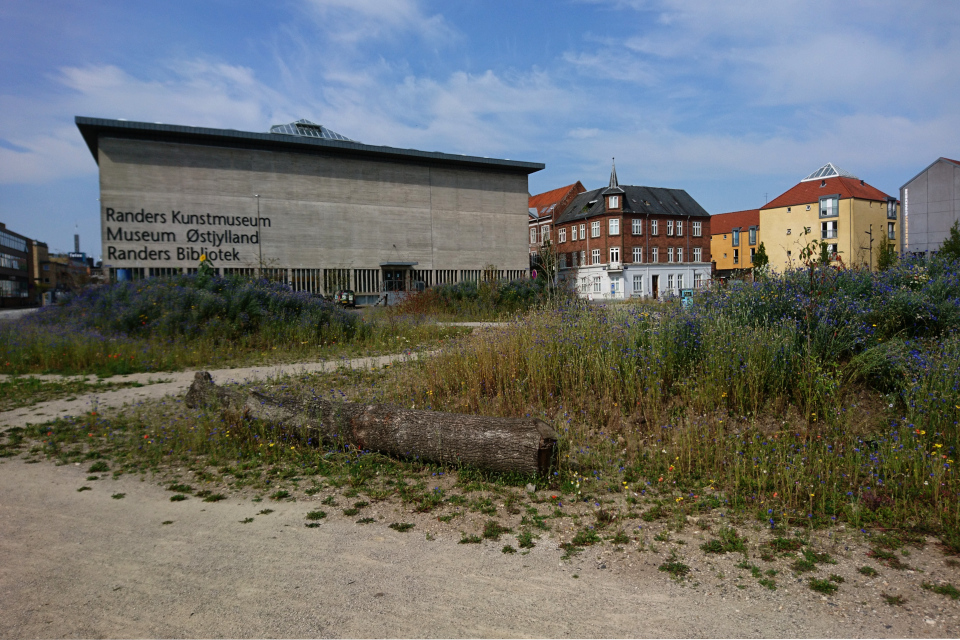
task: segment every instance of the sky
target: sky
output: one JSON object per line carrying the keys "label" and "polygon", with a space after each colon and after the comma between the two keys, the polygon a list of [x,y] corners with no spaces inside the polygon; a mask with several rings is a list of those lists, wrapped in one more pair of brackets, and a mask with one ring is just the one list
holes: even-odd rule
{"label": "sky", "polygon": [[953,0],[870,1],[562,0],[299,0],[81,1],[7,0],[0,4],[0,219],[13,231],[47,242],[53,251],[73,251],[73,233],[80,233],[82,250],[98,258],[100,245],[98,168],[74,123],[75,115],[266,132],[271,125],[306,118],[362,143],[539,162],[547,167],[529,177],[533,195],[579,181],[589,189],[606,185],[614,157],[620,183],[685,189],[711,214],[760,207],[829,161],[891,195],[938,157],[960,158],[960,3]]}

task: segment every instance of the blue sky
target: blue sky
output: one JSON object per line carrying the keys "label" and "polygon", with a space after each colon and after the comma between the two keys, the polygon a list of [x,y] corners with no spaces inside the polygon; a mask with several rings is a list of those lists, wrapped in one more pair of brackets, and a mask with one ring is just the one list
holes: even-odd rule
{"label": "blue sky", "polygon": [[822,1],[610,0],[577,1],[281,0],[270,3],[236,0],[55,2],[8,0],[0,5],[0,220],[16,231],[48,242],[55,250],[72,250],[72,235],[79,229],[83,250],[99,256],[98,167],[72,121],[75,115],[259,131],[304,117],[364,143],[543,162],[547,169],[530,176],[532,194],[581,180],[588,189],[606,184],[614,155],[621,183],[684,188],[712,214],[760,206],[829,161],[890,194],[939,156],[960,158],[960,3],[952,0],[897,2]]}

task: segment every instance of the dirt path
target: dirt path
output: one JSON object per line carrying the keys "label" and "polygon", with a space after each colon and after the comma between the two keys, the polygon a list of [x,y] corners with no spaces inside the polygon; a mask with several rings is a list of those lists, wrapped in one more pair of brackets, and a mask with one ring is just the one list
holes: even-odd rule
{"label": "dirt path", "polygon": [[[194,379],[195,371],[175,372],[143,373],[116,376],[106,379],[112,382],[136,382],[145,386],[119,389],[95,394],[80,395],[73,399],[62,399],[39,403],[0,413],[0,427],[10,427],[41,423],[60,417],[79,414],[96,409],[115,408],[148,400],[160,399],[168,395],[183,395]],[[249,382],[297,374],[335,371],[339,368],[360,369],[381,368],[385,365],[417,358],[423,356],[416,351],[396,354],[308,363],[209,370],[218,384],[229,382]],[[35,375],[41,380],[86,379],[90,382],[96,382],[96,376],[77,376]]]}
{"label": "dirt path", "polygon": [[571,562],[560,562],[557,547],[545,539],[527,555],[503,555],[499,544],[461,545],[449,535],[426,540],[421,525],[406,534],[393,531],[385,525],[401,516],[396,505],[376,505],[378,521],[365,526],[340,516],[327,517],[317,528],[305,528],[304,514],[316,505],[304,502],[268,504],[276,512],[258,516],[265,505],[238,498],[214,504],[193,500],[174,503],[157,483],[130,476],[87,482],[85,467],[7,459],[0,466],[0,637],[466,637],[956,637],[958,606],[937,595],[930,612],[885,606],[863,592],[853,597],[873,600],[865,607],[847,598],[827,599],[798,586],[772,592],[716,590],[704,574],[702,586],[675,583],[656,570],[658,559],[650,552],[616,562],[609,550],[589,550]]}

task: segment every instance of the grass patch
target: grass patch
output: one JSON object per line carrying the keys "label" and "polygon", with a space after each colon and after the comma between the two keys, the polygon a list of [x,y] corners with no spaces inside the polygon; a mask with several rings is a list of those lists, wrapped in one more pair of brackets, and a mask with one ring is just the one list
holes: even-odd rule
{"label": "grass patch", "polygon": [[482,542],[482,538],[478,535],[472,534],[469,535],[462,533],[461,538],[458,542],[458,544],[478,544]]}
{"label": "grass patch", "polygon": [[388,527],[399,532],[407,532],[416,526],[412,523],[402,523],[396,522],[388,525]]}
{"label": "grass patch", "polygon": [[124,493],[116,493],[111,495],[111,498],[117,500],[125,498],[126,494]]}
{"label": "grass patch", "polygon": [[808,579],[808,585],[810,589],[816,592],[827,595],[831,595],[838,590],[838,585],[828,579],[818,579],[812,577]]}
{"label": "grass patch", "polygon": [[881,597],[885,603],[891,606],[902,606],[906,603],[906,599],[899,595],[889,595],[885,593],[881,593]]}
{"label": "grass patch", "polygon": [[730,527],[721,527],[718,533],[718,538],[712,539],[701,545],[701,549],[706,553],[716,554],[737,552],[746,554],[746,539],[738,534],[737,531]]}
{"label": "grass patch", "polygon": [[176,494],[171,496],[169,500],[172,502],[176,502],[183,501],[188,499],[188,496],[183,494]]}
{"label": "grass patch", "polygon": [[534,540],[538,539],[538,536],[533,535],[530,531],[523,531],[517,535],[518,546],[522,549],[531,549],[536,546]]}
{"label": "grass patch", "polygon": [[676,579],[681,580],[687,576],[691,571],[690,567],[679,560],[675,553],[671,553],[670,557],[663,563],[659,565],[658,570],[669,574]]}
{"label": "grass patch", "polygon": [[868,566],[861,566],[857,571],[861,574],[868,577],[875,577],[879,575],[878,571],[872,567]]}
{"label": "grass patch", "polygon": [[513,554],[517,553],[517,549],[508,544],[502,548],[502,553],[507,554]]}
{"label": "grass patch", "polygon": [[954,600],[960,599],[960,591],[950,583],[935,585],[928,582],[923,582],[921,586],[925,589],[938,594],[946,596]]}
{"label": "grass patch", "polygon": [[501,534],[508,533],[512,530],[503,526],[495,520],[490,520],[485,523],[483,533],[483,538],[495,541],[499,541]]}
{"label": "grass patch", "polygon": [[102,473],[109,472],[109,465],[104,461],[98,461],[91,466],[88,470],[88,473]]}
{"label": "grass patch", "polygon": [[319,510],[313,510],[308,512],[305,516],[307,520],[311,520],[314,521],[324,519],[327,515],[325,511]]}

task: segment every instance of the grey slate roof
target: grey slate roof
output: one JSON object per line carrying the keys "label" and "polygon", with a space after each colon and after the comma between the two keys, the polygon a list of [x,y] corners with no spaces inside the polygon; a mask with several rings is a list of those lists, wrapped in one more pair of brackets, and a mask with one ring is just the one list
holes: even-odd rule
{"label": "grey slate roof", "polygon": [[508,160],[369,145],[350,141],[274,133],[260,133],[232,130],[93,118],[76,116],[75,122],[97,163],[99,136],[248,149],[281,151],[355,157],[432,165],[465,166],[503,172],[529,174],[543,169],[545,165],[541,163]]}
{"label": "grey slate roof", "polygon": [[[644,214],[683,217],[709,217],[709,213],[705,210],[684,190],[641,186],[619,185],[623,192],[623,215]],[[558,218],[555,225],[588,218],[606,213],[605,200],[600,194],[609,188],[591,190],[578,195]]]}

